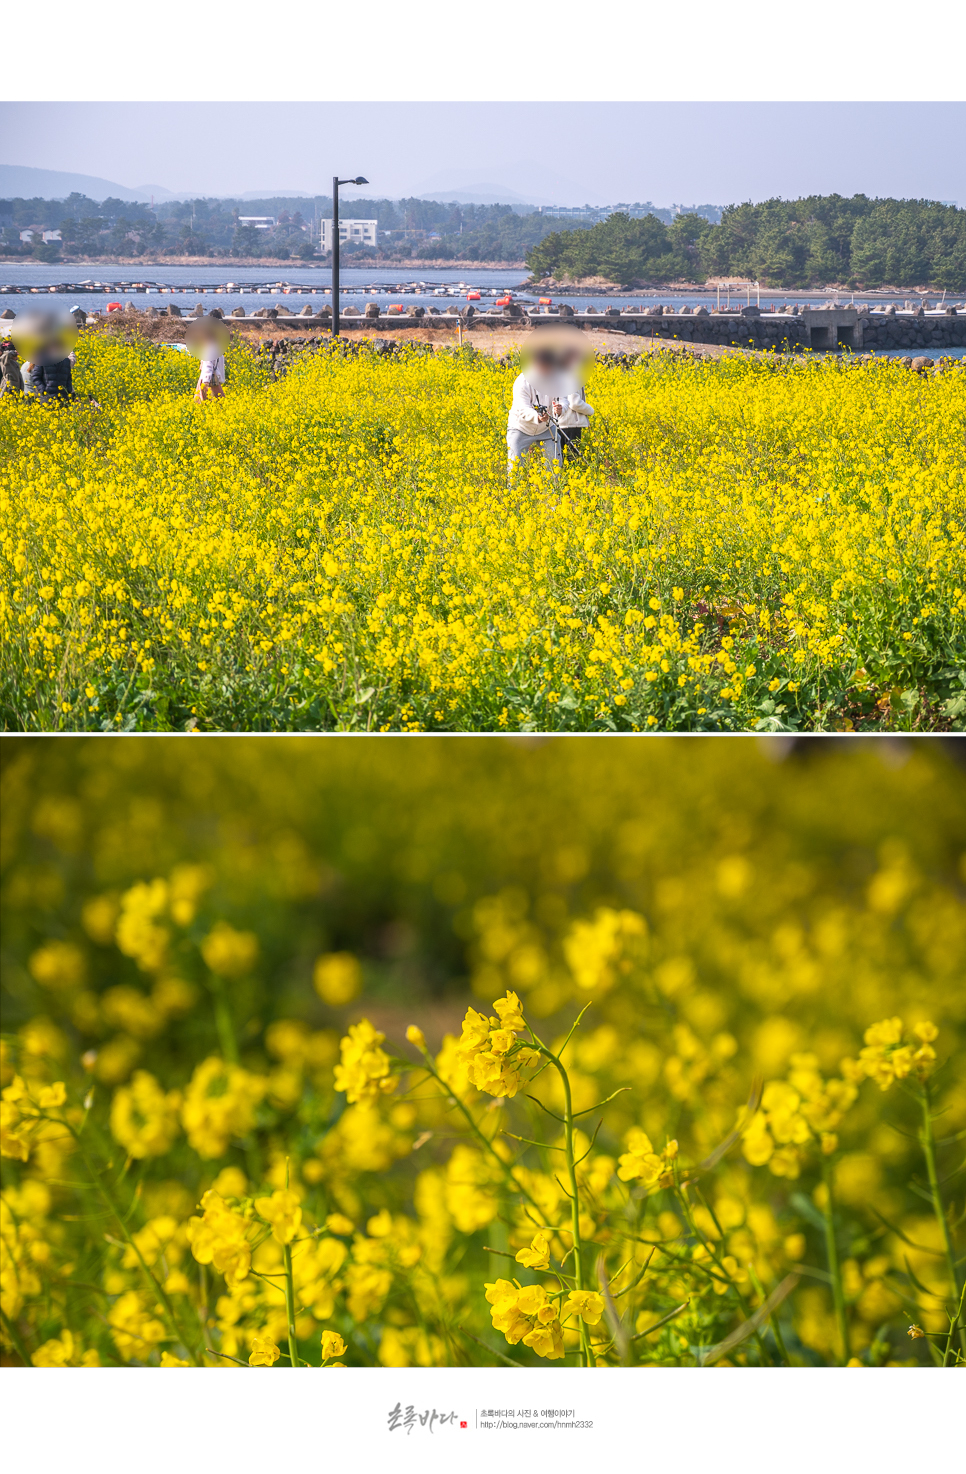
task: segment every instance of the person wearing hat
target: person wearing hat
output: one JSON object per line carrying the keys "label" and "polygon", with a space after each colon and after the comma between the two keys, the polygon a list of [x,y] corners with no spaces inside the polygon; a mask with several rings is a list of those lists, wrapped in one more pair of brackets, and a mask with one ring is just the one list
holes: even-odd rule
{"label": "person wearing hat", "polygon": [[594,410],[586,401],[578,370],[586,355],[585,346],[577,331],[538,330],[524,351],[523,370],[514,383],[506,436],[510,468],[523,455],[540,446],[552,470],[557,468],[565,451],[569,458],[577,449],[582,429],[587,427]]}

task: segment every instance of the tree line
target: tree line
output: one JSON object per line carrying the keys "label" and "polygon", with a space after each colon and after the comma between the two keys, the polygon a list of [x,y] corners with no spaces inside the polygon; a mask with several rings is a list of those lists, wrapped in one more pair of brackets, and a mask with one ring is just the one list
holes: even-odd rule
{"label": "tree line", "polygon": [[759,281],[766,287],[795,289],[834,283],[854,288],[887,285],[928,285],[955,292],[966,290],[966,210],[934,201],[833,195],[790,200],[775,199],[726,207],[717,225],[697,214],[680,214],[669,226],[654,216],[636,220],[617,212],[588,230],[572,230],[550,233],[527,253],[526,263],[536,277],[576,280],[597,276],[626,286],[675,281],[703,282],[712,277],[734,277]]}
{"label": "tree line", "polygon": [[[344,255],[358,264],[385,259],[503,261],[524,260],[535,276],[574,280],[597,276],[627,286],[731,276],[760,281],[765,287],[793,289],[834,283],[847,286],[928,285],[955,291],[966,290],[966,210],[935,201],[833,195],[771,200],[677,214],[661,209],[637,219],[618,211],[596,225],[586,220],[561,231],[558,218],[507,204],[478,205],[410,198],[401,200],[348,198],[339,201],[342,218],[377,219],[380,237],[376,250],[352,242],[343,246]],[[4,256],[54,261],[65,255],[93,258],[119,255],[158,259],[166,255],[310,260],[319,258],[319,221],[332,215],[332,198],[198,199],[150,205],[113,199],[97,202],[75,193],[66,200],[19,199],[0,201],[0,251]],[[61,231],[61,242],[20,241],[26,227]],[[245,216],[271,216],[276,223],[267,231],[242,223]]]}
{"label": "tree line", "polygon": [[[311,212],[307,221],[292,200],[257,201],[207,200],[174,201],[155,205],[109,198],[100,203],[75,192],[63,201],[18,198],[0,202],[0,248],[6,256],[32,257],[52,263],[63,254],[93,258],[122,255],[153,259],[167,256],[302,256],[313,257],[317,234]],[[60,230],[61,242],[21,241],[23,229]],[[277,222],[269,232],[242,224],[240,216],[271,214]]]}
{"label": "tree line", "polygon": [[[332,217],[332,198],[199,199],[148,204],[109,199],[99,203],[75,192],[63,201],[19,198],[0,202],[0,250],[4,255],[55,261],[63,254],[91,258],[120,255],[150,258],[181,255],[248,258],[311,259],[319,254],[320,221]],[[343,245],[345,255],[363,260],[376,256],[517,261],[558,223],[528,208],[523,212],[509,204],[476,205],[411,198],[393,199],[340,198],[341,218],[376,219],[381,238],[377,252],[355,242]],[[61,242],[22,241],[19,234],[25,229],[60,230]],[[270,216],[276,223],[267,230],[244,223],[245,217]]]}
{"label": "tree line", "polygon": [[[75,192],[62,202],[35,198],[0,201],[0,253],[51,262],[66,254],[91,259],[121,255],[151,259],[169,256],[310,259],[319,256],[319,223],[332,215],[332,197],[279,197],[249,200],[200,198],[149,205],[110,199],[99,203]],[[376,219],[380,238],[377,250],[356,242],[343,244],[342,253],[357,263],[384,259],[502,261],[520,261],[547,236],[559,230],[559,220],[527,205],[460,203],[417,198],[371,199],[348,195],[340,199],[341,218]],[[20,230],[29,227],[61,231],[61,242],[20,241]],[[268,230],[244,224],[244,217],[269,216],[277,222]],[[637,208],[652,210],[655,218],[670,224],[674,212],[648,203]],[[706,205],[697,209],[717,219],[721,207]],[[593,221],[577,222],[577,230],[589,230]]]}

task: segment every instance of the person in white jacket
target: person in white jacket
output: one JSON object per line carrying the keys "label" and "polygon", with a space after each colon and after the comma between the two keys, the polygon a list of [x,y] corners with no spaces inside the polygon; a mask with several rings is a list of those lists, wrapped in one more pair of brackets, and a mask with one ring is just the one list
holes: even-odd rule
{"label": "person in white jacket", "polygon": [[190,322],[186,336],[188,350],[199,359],[199,376],[195,393],[195,402],[204,402],[210,393],[216,398],[223,398],[223,386],[226,380],[225,353],[229,341],[227,329],[219,317],[211,315]]}
{"label": "person in white jacket", "polygon": [[577,452],[581,431],[588,426],[594,411],[584,398],[584,390],[577,371],[585,354],[584,345],[570,334],[563,335],[551,330],[538,331],[538,340],[525,349],[524,369],[514,383],[506,437],[510,467],[521,456],[537,446],[541,447],[550,466],[555,469],[564,453]]}
{"label": "person in white jacket", "polygon": [[195,400],[199,403],[204,402],[208,395],[209,390],[215,398],[223,398],[223,386],[226,376],[224,355],[215,351],[216,345],[212,345],[209,355],[201,359],[198,380],[195,393]]}

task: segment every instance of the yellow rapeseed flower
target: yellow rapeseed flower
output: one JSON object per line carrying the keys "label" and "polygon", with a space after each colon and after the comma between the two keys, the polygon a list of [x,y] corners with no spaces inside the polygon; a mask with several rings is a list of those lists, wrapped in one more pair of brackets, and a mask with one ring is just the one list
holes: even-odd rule
{"label": "yellow rapeseed flower", "polygon": [[273,1366],[280,1356],[280,1349],[270,1336],[252,1336],[249,1366]]}

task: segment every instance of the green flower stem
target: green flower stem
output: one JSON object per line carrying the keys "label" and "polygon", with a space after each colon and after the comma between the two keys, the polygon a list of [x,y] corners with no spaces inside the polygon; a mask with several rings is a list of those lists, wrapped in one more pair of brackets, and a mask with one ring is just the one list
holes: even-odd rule
{"label": "green flower stem", "polygon": [[14,1349],[26,1368],[32,1365],[30,1357],[15,1325],[12,1319],[8,1318],[5,1312],[0,1311],[0,1318],[7,1335]]}
{"label": "green flower stem", "polygon": [[[574,1123],[570,1085],[566,1070],[558,1058],[544,1045],[536,1041],[537,1046],[559,1072],[563,1085],[565,1104],[564,1120],[566,1140],[566,1155],[571,1188],[572,1230],[574,1242],[575,1283],[576,1289],[583,1289],[582,1244],[579,1223],[579,1207],[574,1150]],[[512,1173],[481,1130],[469,1111],[453,1090],[440,1078],[426,1048],[421,1049],[428,1071],[448,1096],[452,1098],[478,1140],[499,1165],[504,1178],[513,1191],[522,1193],[543,1218],[543,1212],[527,1190],[514,1178]],[[581,1362],[589,1367],[594,1365],[586,1323],[580,1319]]]}
{"label": "green flower stem", "polygon": [[291,1250],[290,1245],[286,1244],[283,1249],[284,1277],[284,1286],[287,1321],[288,1345],[291,1364],[293,1368],[300,1365],[297,1348],[295,1329],[294,1287]]}
{"label": "green flower stem", "polygon": [[208,1282],[206,1266],[198,1263],[199,1277],[199,1304],[197,1313],[201,1332],[202,1344],[207,1338],[207,1331],[209,1316],[208,1293]]}
{"label": "green flower stem", "polygon": [[496,1151],[492,1143],[482,1131],[469,1110],[459,1098],[454,1089],[447,1084],[438,1073],[433,1062],[426,1049],[421,1050],[429,1073],[446,1096],[452,1099],[483,1148],[499,1166],[502,1175],[507,1186],[514,1192],[522,1194],[543,1219],[544,1213],[527,1189],[515,1179],[507,1164]]}
{"label": "green flower stem", "polygon": [[203,1366],[203,1362],[182,1329],[169,1296],[151,1270],[128,1229],[126,1219],[105,1186],[102,1175],[96,1170],[82,1138],[83,1127],[89,1118],[86,1112],[81,1128],[75,1128],[69,1120],[64,1120],[38,1113],[37,1119],[52,1121],[64,1127],[75,1142],[92,1184],[104,1202],[109,1212],[115,1219],[126,1242],[136,1257],[151,1290],[157,1297],[168,1320],[168,1329],[174,1334],[174,1339],[184,1345],[194,1365]]}
{"label": "green flower stem", "polygon": [[211,974],[210,990],[214,1004],[216,1028],[223,1057],[228,1063],[239,1064],[239,1055],[236,1035],[223,979],[218,974]]}
{"label": "green flower stem", "polygon": [[[948,1222],[944,1209],[936,1165],[934,1140],[932,1126],[931,1096],[928,1082],[922,1082],[921,1097],[923,1123],[920,1133],[920,1139],[925,1159],[934,1212],[941,1232],[948,1272],[951,1284],[953,1304],[960,1302],[963,1284],[957,1269],[955,1254]],[[959,1338],[962,1351],[966,1356],[966,1327],[960,1325]]]}
{"label": "green flower stem", "polygon": [[[792,1366],[780,1327],[780,1305],[769,1318],[779,1355],[786,1366]],[[752,1265],[748,1264],[748,1273],[762,1304],[766,1301],[767,1296]]]}
{"label": "green flower stem", "polygon": [[964,1299],[966,1299],[966,1285],[960,1293],[959,1301],[955,1316],[949,1316],[949,1330],[942,1359],[942,1367],[949,1366],[952,1353],[952,1344],[954,1331],[959,1327],[962,1334],[963,1322]]}
{"label": "green flower stem", "polygon": [[[574,1124],[571,1089],[568,1074],[561,1061],[544,1046],[540,1045],[541,1052],[546,1054],[557,1070],[562,1083],[564,1098],[565,1147],[570,1187],[575,1288],[579,1291],[584,1289],[583,1250],[579,1220],[579,1201],[574,1148]],[[581,1359],[586,1367],[594,1365],[587,1326],[581,1317],[579,1324]]]}
{"label": "green flower stem", "polygon": [[117,1223],[128,1246],[133,1250],[151,1290],[156,1294],[163,1308],[176,1340],[185,1346],[193,1364],[198,1367],[203,1366],[203,1361],[181,1328],[169,1296],[151,1270],[129,1231],[124,1218],[94,1167],[77,1131],[68,1126],[73,1135],[91,1180]]}
{"label": "green flower stem", "polygon": [[831,1278],[834,1306],[840,1341],[841,1364],[845,1365],[851,1356],[848,1319],[834,1227],[834,1205],[831,1164],[828,1157],[822,1156],[822,1178],[827,1192],[823,1211],[828,1272]]}
{"label": "green flower stem", "polygon": [[[719,1271],[722,1280],[726,1282],[733,1291],[740,1305],[745,1320],[751,1320],[754,1311],[737,1284],[731,1279],[713,1239],[706,1236],[700,1229],[694,1216],[693,1206],[687,1196],[687,1183],[681,1185],[676,1181],[673,1191],[682,1208],[687,1225],[693,1234],[700,1242]],[[760,1329],[756,1329],[753,1334],[763,1366],[771,1362]],[[723,1245],[724,1234],[712,1210],[702,1197],[702,1204],[707,1208],[720,1236]],[[709,1274],[710,1279],[716,1278]]]}

